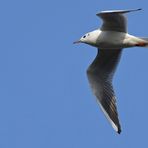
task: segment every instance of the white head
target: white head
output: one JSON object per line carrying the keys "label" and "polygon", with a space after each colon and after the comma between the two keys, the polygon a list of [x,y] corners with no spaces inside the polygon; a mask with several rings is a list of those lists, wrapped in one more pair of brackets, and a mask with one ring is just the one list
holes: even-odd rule
{"label": "white head", "polygon": [[86,34],[82,36],[79,40],[74,42],[74,44],[79,43],[88,43],[90,39],[90,33],[86,33]]}
{"label": "white head", "polygon": [[74,44],[79,43],[84,43],[94,46],[96,45],[96,41],[98,37],[98,34],[96,29],[95,31],[94,31],[87,33],[81,37],[78,41],[75,41]]}

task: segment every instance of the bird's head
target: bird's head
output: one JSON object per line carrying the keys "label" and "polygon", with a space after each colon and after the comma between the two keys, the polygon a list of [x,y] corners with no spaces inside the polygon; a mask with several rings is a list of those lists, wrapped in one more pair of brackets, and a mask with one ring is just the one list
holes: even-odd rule
{"label": "bird's head", "polygon": [[81,43],[85,43],[89,44],[91,39],[90,38],[90,33],[87,33],[84,35],[78,40],[72,43],[75,43],[73,44]]}
{"label": "bird's head", "polygon": [[74,44],[81,43],[89,44],[90,45],[95,46],[96,44],[96,43],[98,36],[98,30],[97,30],[87,33],[80,38],[79,40],[74,42]]}

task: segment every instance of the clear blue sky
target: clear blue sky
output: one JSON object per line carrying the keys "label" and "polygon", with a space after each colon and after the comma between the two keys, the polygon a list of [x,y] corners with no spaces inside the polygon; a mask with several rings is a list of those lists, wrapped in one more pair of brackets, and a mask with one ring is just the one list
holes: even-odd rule
{"label": "clear blue sky", "polygon": [[97,104],[95,98],[90,90],[86,74],[86,70],[88,66],[92,61],[96,54],[96,49],[87,45],[73,45],[72,42],[76,40],[84,34],[97,28],[101,25],[101,20],[94,15],[101,10],[118,9],[143,8],[143,11],[136,12],[128,14],[129,21],[128,25],[130,33],[139,36],[148,36],[148,4],[147,0],[140,1],[136,0],[115,1],[113,0],[93,0],[89,1],[83,0],[41,0],[27,0],[23,1],[17,0],[6,0],[0,2],[0,147],[3,148],[88,148],[109,148],[119,148],[132,147],[136,148],[148,146],[147,134],[148,132],[148,85],[148,49],[142,48],[125,49],[124,51],[114,79],[114,86],[116,93],[119,113],[122,127],[122,131],[121,135],[116,134],[107,121]]}

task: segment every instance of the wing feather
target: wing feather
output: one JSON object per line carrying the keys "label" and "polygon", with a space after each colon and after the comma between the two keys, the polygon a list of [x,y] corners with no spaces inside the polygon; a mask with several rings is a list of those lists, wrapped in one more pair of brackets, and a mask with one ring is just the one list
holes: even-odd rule
{"label": "wing feather", "polygon": [[125,18],[124,14],[127,13],[135,11],[138,11],[142,9],[134,9],[132,10],[119,10],[103,11],[102,12],[95,14],[98,16],[103,20],[103,23],[101,29],[103,31],[114,31],[123,32],[127,32],[127,24],[126,26],[127,22],[126,17]]}
{"label": "wing feather", "polygon": [[119,122],[116,104],[116,100],[115,95],[112,84],[112,78],[121,55],[121,49],[117,49],[113,50],[109,49],[100,49],[98,54],[97,55],[97,56],[93,62],[89,67],[87,71],[87,75],[92,89],[102,110],[107,118],[110,122],[113,128],[119,133],[121,132],[121,127]]}

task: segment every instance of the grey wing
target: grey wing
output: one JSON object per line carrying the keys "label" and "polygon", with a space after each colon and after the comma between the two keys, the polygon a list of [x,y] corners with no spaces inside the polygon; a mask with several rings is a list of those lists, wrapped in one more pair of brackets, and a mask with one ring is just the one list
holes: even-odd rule
{"label": "grey wing", "polygon": [[103,24],[101,28],[102,31],[114,31],[123,32],[127,32],[127,27],[126,23],[127,25],[126,16],[125,18],[124,14],[129,12],[141,10],[142,9],[136,9],[132,10],[117,10],[107,11],[103,11],[97,14],[97,16],[99,16],[102,20],[103,18]]}
{"label": "grey wing", "polygon": [[113,75],[116,68],[118,62],[120,58],[121,52],[123,50],[119,49],[112,50],[110,49],[100,49],[98,54],[94,61],[89,67],[87,71],[87,74],[89,82],[93,91],[102,110],[114,129],[119,133],[121,132],[121,127],[119,122],[116,104],[115,94],[113,89],[112,82]]}

